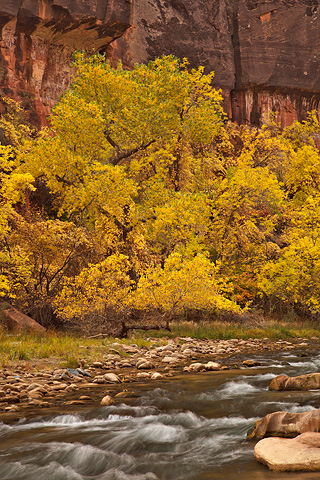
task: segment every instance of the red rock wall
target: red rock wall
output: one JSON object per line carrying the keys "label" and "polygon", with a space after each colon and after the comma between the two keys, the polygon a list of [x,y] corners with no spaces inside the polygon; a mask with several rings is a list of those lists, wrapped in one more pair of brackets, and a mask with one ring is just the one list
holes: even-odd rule
{"label": "red rock wall", "polygon": [[305,118],[307,111],[314,109],[320,112],[319,104],[320,98],[320,9],[318,0],[241,0],[234,3],[233,22],[233,41],[235,65],[235,87],[231,93],[232,118],[237,121],[258,124],[263,113],[271,110],[275,111],[283,126],[289,125],[296,119],[301,120]]}
{"label": "red rock wall", "polygon": [[105,51],[110,59],[114,61],[120,58],[126,66],[130,67],[136,62],[145,62],[160,55],[172,53],[182,58],[187,56],[192,66],[204,65],[207,71],[216,71],[214,83],[216,87],[221,87],[225,95],[225,108],[231,118],[240,122],[259,124],[264,113],[271,110],[276,111],[283,126],[290,124],[293,120],[305,118],[306,112],[312,109],[320,110],[320,25],[318,0],[75,0],[0,0],[0,87],[4,93],[21,100],[30,109],[30,118],[34,123],[43,124],[50,109],[69,85],[71,76],[70,62],[74,51],[80,49],[90,52]]}
{"label": "red rock wall", "polygon": [[0,29],[1,33],[0,50],[0,86],[3,92],[19,100],[30,110],[30,119],[37,124],[44,124],[51,107],[70,84],[71,69],[70,64],[73,52],[77,49],[86,50],[92,52],[103,50],[114,40],[123,34],[131,24],[131,0],[0,0]]}
{"label": "red rock wall", "polygon": [[144,0],[133,0],[132,9],[132,27],[119,39],[112,43],[113,50],[112,55],[116,58],[121,58],[125,65],[131,66],[136,62],[145,62],[160,55],[173,54],[181,58],[186,57],[192,66],[203,65],[207,71],[215,70],[215,85],[228,90],[233,88],[235,79],[234,56],[231,33],[232,27],[232,10],[227,0],[154,0],[150,1]]}

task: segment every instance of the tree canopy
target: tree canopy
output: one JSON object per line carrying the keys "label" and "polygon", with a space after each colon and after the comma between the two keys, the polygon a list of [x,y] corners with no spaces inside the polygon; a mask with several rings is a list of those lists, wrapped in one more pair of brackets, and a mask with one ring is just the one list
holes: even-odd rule
{"label": "tree canopy", "polygon": [[167,320],[183,316],[188,311],[201,311],[213,316],[221,312],[239,312],[252,306],[263,307],[265,298],[290,306],[301,305],[312,314],[319,313],[320,297],[317,286],[318,266],[319,153],[314,140],[320,128],[315,114],[311,113],[307,119],[281,130],[272,116],[258,129],[226,123],[220,92],[212,87],[213,73],[205,75],[203,67],[193,69],[173,56],[162,57],[146,65],[137,65],[131,70],[124,69],[120,63],[114,68],[100,55],[88,57],[78,51],[74,61],[75,74],[73,84],[52,111],[49,128],[35,134],[14,116],[6,116],[1,125],[12,145],[1,145],[0,201],[0,294],[43,320],[45,308],[61,320],[81,322],[94,317],[104,325],[112,314],[129,322],[140,316]]}

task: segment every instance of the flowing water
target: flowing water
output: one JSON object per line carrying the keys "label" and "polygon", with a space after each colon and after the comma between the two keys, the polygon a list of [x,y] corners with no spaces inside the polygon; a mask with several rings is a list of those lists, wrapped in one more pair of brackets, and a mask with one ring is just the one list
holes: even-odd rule
{"label": "flowing water", "polygon": [[0,423],[0,480],[205,480],[209,479],[222,480],[279,480],[319,480],[319,473],[274,473],[255,461],[253,455],[254,442],[246,442],[246,433],[255,420],[273,411],[284,410],[292,412],[301,412],[320,407],[320,395],[319,391],[301,392],[269,392],[268,386],[272,378],[282,372],[291,376],[320,370],[320,355],[306,358],[297,358],[294,353],[275,357],[258,357],[264,366],[254,369],[182,375],[161,383],[135,386],[140,395],[124,404],[88,410],[75,410],[71,413],[22,420],[10,425]]}

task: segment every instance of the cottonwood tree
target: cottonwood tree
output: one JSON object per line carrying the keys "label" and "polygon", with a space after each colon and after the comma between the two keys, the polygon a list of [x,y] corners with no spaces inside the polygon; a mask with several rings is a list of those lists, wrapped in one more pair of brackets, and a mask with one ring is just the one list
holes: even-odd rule
{"label": "cottonwood tree", "polygon": [[[166,259],[178,249],[193,244],[200,250],[209,230],[211,212],[208,199],[207,180],[203,178],[202,166],[214,163],[212,146],[223,125],[222,97],[211,85],[213,74],[205,75],[202,68],[189,71],[187,63],[170,56],[157,59],[147,65],[136,65],[133,70],[126,70],[119,64],[115,69],[99,55],[87,58],[79,52],[75,58],[76,75],[71,88],[53,110],[51,117],[51,133],[38,139],[26,155],[21,154],[22,167],[36,177],[42,177],[56,198],[61,218],[67,218],[78,223],[88,230],[99,249],[100,256],[66,287],[76,289],[79,283],[95,282],[97,272],[101,273],[112,259],[126,258],[125,275],[129,276],[133,290],[141,291],[141,283],[152,271],[159,275],[166,270]],[[67,301],[70,290],[65,290],[58,298],[60,314],[69,317]],[[102,303],[92,301],[92,309],[103,311]],[[104,306],[109,305],[110,295],[105,294]],[[113,286],[115,299],[117,295],[117,281]],[[192,271],[178,268],[188,276]],[[207,288],[214,288],[211,279]],[[105,284],[105,293],[111,290]],[[194,299],[198,295],[194,286]],[[79,305],[86,301],[83,297]],[[230,304],[226,301],[223,308]]]}
{"label": "cottonwood tree", "polygon": [[[236,301],[242,306],[256,300],[263,281],[278,263],[286,254],[286,248],[299,242],[294,235],[296,212],[300,215],[308,198],[317,198],[319,156],[313,138],[319,127],[314,115],[281,131],[271,117],[260,130],[225,123],[220,94],[211,87],[213,74],[205,75],[203,68],[189,71],[187,63],[171,56],[159,58],[147,65],[136,65],[133,70],[125,70],[120,63],[114,68],[99,54],[88,58],[78,52],[75,56],[75,77],[70,89],[51,112],[51,127],[34,138],[19,141],[14,154],[15,167],[11,169],[5,195],[10,196],[10,183],[21,180],[20,194],[34,180],[47,186],[52,196],[52,210],[23,215],[20,227],[17,221],[8,236],[11,254],[19,255],[13,264],[29,267],[20,273],[23,288],[5,287],[23,299],[22,291],[35,286],[34,303],[46,296],[63,319],[76,319],[81,323],[91,316],[107,323],[112,311],[123,334],[137,323],[134,318],[139,312],[150,318],[170,319],[188,310],[237,310]],[[28,224],[43,231],[33,246],[28,240],[22,250],[23,236],[28,237]],[[3,279],[10,279],[9,264]]]}
{"label": "cottonwood tree", "polygon": [[312,313],[320,314],[320,290],[319,286],[320,266],[320,195],[318,194],[307,198],[303,206],[295,210],[292,215],[292,225],[288,233],[288,246],[284,248],[278,259],[268,262],[262,270],[259,279],[259,285],[262,292],[267,295],[276,297],[292,306],[297,305]]}

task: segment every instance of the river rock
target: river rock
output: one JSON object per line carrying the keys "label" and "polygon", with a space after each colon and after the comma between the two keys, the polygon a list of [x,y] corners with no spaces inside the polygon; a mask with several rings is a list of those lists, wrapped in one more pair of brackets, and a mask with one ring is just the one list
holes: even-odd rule
{"label": "river rock", "polygon": [[27,395],[29,398],[38,399],[42,398],[44,395],[48,393],[47,389],[46,389],[42,387],[37,387],[37,388],[30,390]]}
{"label": "river rock", "polygon": [[121,361],[123,362],[119,362],[119,368],[128,368],[132,367],[132,364],[128,361]]}
{"label": "river rock", "polygon": [[176,358],[175,358],[171,356],[166,356],[162,359],[162,363],[174,363],[176,362]]}
{"label": "river rock", "polygon": [[3,403],[18,403],[20,402],[20,398],[17,396],[12,395],[8,395],[4,397],[2,397],[0,398],[0,402]]}
{"label": "river rock", "polygon": [[106,383],[103,375],[98,375],[94,377],[93,382],[93,383],[98,384],[102,384]]}
{"label": "river rock", "polygon": [[102,398],[101,403],[102,406],[106,406],[113,405],[115,403],[111,396],[107,395],[106,396]]}
{"label": "river rock", "polygon": [[68,368],[66,369],[69,376],[70,375],[72,377],[79,377],[80,374],[78,370],[76,369]]}
{"label": "river rock", "polygon": [[77,389],[79,387],[75,384],[71,384],[67,386],[66,389],[67,392],[71,392]]}
{"label": "river rock", "polygon": [[51,385],[51,389],[55,391],[59,391],[64,390],[66,389],[68,385],[65,383],[59,383],[57,384]]}
{"label": "river rock", "polygon": [[205,370],[205,364],[197,362],[198,363],[193,363],[188,366],[190,372],[197,372]]}
{"label": "river rock", "polygon": [[120,392],[118,392],[115,396],[115,398],[131,398],[136,396],[136,394],[135,393],[131,391],[125,391],[127,390]]}
{"label": "river rock", "polygon": [[257,443],[254,449],[254,454],[257,461],[266,465],[272,470],[277,471],[320,471],[320,433],[314,433],[306,432],[292,439],[276,438],[267,438],[262,440]]}
{"label": "river rock", "polygon": [[13,391],[19,392],[20,390],[26,386],[28,385],[26,384],[21,385],[23,384],[16,385],[12,384],[6,384],[1,387],[6,390],[9,389]]}
{"label": "river rock", "polygon": [[158,372],[154,372],[151,376],[151,379],[154,380],[158,380],[164,378],[162,374]]}
{"label": "river rock", "polygon": [[78,371],[80,375],[85,376],[91,377],[92,376],[91,373],[81,368],[77,368],[76,370]]}
{"label": "river rock", "polygon": [[140,369],[151,369],[155,368],[154,364],[152,362],[148,361],[145,362],[140,364],[137,368]]}
{"label": "river rock", "polygon": [[32,399],[28,402],[28,406],[37,406],[42,407],[43,403],[48,403],[46,402],[42,402],[41,400],[37,399]]}
{"label": "river rock", "polygon": [[172,351],[170,352],[174,351],[174,345],[170,344],[166,345],[162,347],[161,346],[161,351]]}
{"label": "river rock", "polygon": [[73,375],[69,373],[67,369],[58,369],[53,372],[53,379],[58,381],[59,380],[69,381],[72,376]]}
{"label": "river rock", "polygon": [[44,396],[43,395],[41,392],[36,390],[33,390],[28,393],[28,398],[33,399],[40,399]]}
{"label": "river rock", "polygon": [[95,362],[91,365],[95,368],[103,368],[104,366],[105,365],[101,362],[97,361]]}
{"label": "river rock", "polygon": [[184,350],[183,348],[183,355],[186,356],[192,356],[194,352],[193,351],[193,350],[189,348],[185,348]]}
{"label": "river rock", "polygon": [[209,361],[208,363],[204,364],[205,369],[209,371],[216,371],[220,370],[221,366],[221,364],[217,362]]}
{"label": "river rock", "polygon": [[42,386],[41,384],[35,383],[31,383],[27,388],[26,390],[29,391],[33,390],[37,388],[41,388]]}
{"label": "river rock", "polygon": [[290,377],[286,375],[280,375],[271,380],[269,387],[269,390],[274,390],[278,391],[287,390],[307,390],[320,389],[320,373],[309,373],[311,374],[299,375],[301,376]]}
{"label": "river rock", "polygon": [[137,373],[137,378],[141,379],[145,379],[150,378],[151,374],[148,372],[141,372]]}
{"label": "river rock", "polygon": [[104,375],[103,374],[104,381],[107,383],[121,383],[121,380],[116,374],[112,373],[108,373]]}
{"label": "river rock", "polygon": [[128,353],[132,354],[137,353],[139,352],[138,348],[128,345],[130,346],[128,346],[124,344],[123,346],[122,344],[122,349],[127,353]]}
{"label": "river rock", "polygon": [[251,430],[249,430],[247,437],[249,439],[261,439],[266,436],[289,437],[293,437],[306,432],[320,432],[320,409],[315,409],[306,412],[298,413],[291,413],[282,411],[271,413],[256,422]]}
{"label": "river rock", "polygon": [[136,363],[136,367],[139,369],[150,369],[154,368],[154,364],[150,361],[145,358],[139,358]]}
{"label": "river rock", "polygon": [[14,405],[9,406],[5,407],[5,411],[8,412],[16,412],[20,410],[18,406]]}
{"label": "river rock", "polygon": [[242,365],[246,367],[251,367],[260,366],[261,364],[262,363],[256,360],[252,360],[248,359],[242,362]]}

